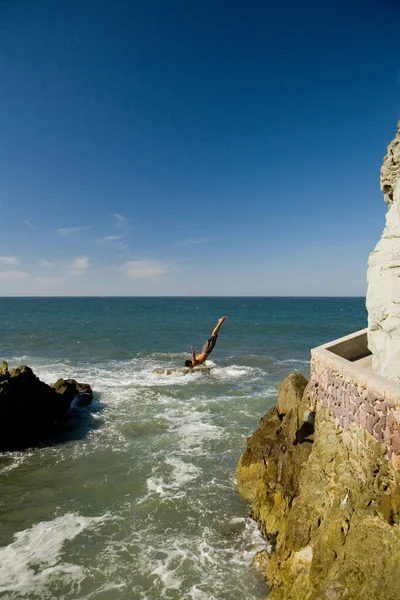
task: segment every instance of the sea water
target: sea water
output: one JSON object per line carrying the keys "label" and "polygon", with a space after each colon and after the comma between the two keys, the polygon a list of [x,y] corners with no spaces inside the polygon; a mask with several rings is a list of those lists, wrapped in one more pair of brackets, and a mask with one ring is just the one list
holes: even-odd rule
{"label": "sea water", "polygon": [[[0,454],[0,598],[125,600],[129,599],[256,600],[264,598],[267,592],[262,575],[251,561],[256,551],[268,547],[249,515],[250,507],[237,496],[234,473],[248,436],[257,428],[260,417],[275,403],[281,379],[296,369],[308,377],[311,348],[366,326],[365,298],[1,298],[0,303],[0,358],[9,362],[9,369],[26,363],[45,383],[54,383],[60,376],[91,384],[95,399],[89,407],[72,409],[62,429],[36,449]],[[209,362],[210,372],[154,373],[154,369],[182,368],[192,345],[199,352],[220,316],[227,315]]]}

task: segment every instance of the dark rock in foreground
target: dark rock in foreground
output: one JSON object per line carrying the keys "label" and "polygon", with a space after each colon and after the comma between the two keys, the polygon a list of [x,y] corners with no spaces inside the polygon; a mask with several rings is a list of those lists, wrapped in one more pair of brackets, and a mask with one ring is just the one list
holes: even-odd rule
{"label": "dark rock in foreground", "polygon": [[7,363],[3,361],[0,370],[0,451],[22,449],[35,444],[52,434],[68,413],[71,403],[75,398],[78,405],[89,404],[92,400],[93,394],[89,385],[80,383],[72,379],[60,379],[54,384],[50,386],[40,380],[29,367],[23,365],[17,368],[9,370]]}

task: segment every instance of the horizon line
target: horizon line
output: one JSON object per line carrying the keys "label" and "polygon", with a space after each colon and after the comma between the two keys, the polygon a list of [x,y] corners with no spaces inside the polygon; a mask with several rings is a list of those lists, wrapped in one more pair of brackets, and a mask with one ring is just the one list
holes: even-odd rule
{"label": "horizon line", "polygon": [[197,298],[195,299],[202,298],[212,299],[221,298],[366,298],[366,295],[324,295],[319,295],[215,295],[211,296],[203,295],[124,295],[61,295],[54,296],[50,295],[34,295],[0,296],[0,299],[43,298],[58,298],[62,299],[69,298],[141,298],[143,299],[148,298]]}

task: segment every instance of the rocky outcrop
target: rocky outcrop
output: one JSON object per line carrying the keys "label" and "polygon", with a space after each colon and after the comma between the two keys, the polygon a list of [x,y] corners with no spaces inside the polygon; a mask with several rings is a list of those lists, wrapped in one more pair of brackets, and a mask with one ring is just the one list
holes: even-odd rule
{"label": "rocky outcrop", "polygon": [[[239,462],[237,473],[238,488],[242,497],[252,502],[252,515],[271,544],[271,552],[264,551],[255,556],[265,573],[268,586],[272,588],[267,600],[396,600],[400,594],[400,476],[388,458],[386,446],[369,437],[361,443],[353,432],[342,429],[299,374],[292,374],[281,385],[278,396],[278,406],[273,408],[261,419],[259,428],[248,440],[247,447]],[[281,413],[278,407],[285,407],[286,413]]]}
{"label": "rocky outcrop", "polygon": [[368,265],[368,286],[366,303],[368,312],[368,346],[373,355],[372,366],[375,372],[393,381],[400,382],[400,122],[399,122],[397,135],[388,147],[381,171],[381,187],[385,201],[390,205],[386,217],[386,225],[381,238],[374,250],[370,255]]}
{"label": "rocky outcrop", "polygon": [[22,449],[35,444],[52,433],[57,425],[62,422],[69,410],[71,404],[74,399],[80,404],[87,404],[91,402],[93,395],[89,384],[82,384],[72,379],[59,379],[55,384],[51,386],[39,380],[30,368],[24,365],[14,369],[8,370],[7,362],[3,362],[0,368],[0,450]]}
{"label": "rocky outcrop", "polygon": [[[302,405],[302,398],[307,382],[301,374],[293,374],[281,383],[278,398],[278,407],[273,407],[260,421],[260,426],[248,440],[246,449],[240,460],[237,472],[237,482],[240,493],[246,500],[254,500],[258,496],[258,487],[272,486],[273,492],[270,496],[277,500],[282,486],[281,477],[285,478],[284,488],[292,489],[294,493],[297,488],[297,475],[298,467],[307,459],[311,446],[311,438],[303,436],[308,443],[297,444],[299,434],[303,420],[302,415],[305,411],[306,406]],[[279,408],[284,411],[279,414]]]}
{"label": "rocky outcrop", "polygon": [[381,168],[380,179],[380,186],[384,196],[384,200],[391,206],[395,200],[394,199],[394,194],[400,175],[400,120],[398,123],[396,136],[392,141],[387,148],[387,153]]}

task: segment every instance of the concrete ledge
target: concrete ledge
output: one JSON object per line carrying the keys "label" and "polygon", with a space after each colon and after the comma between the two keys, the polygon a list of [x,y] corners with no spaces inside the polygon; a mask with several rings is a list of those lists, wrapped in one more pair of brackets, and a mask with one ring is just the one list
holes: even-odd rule
{"label": "concrete ledge", "polygon": [[347,430],[350,435],[358,435],[363,432],[362,437],[368,446],[368,438],[387,445],[388,455],[396,469],[400,468],[400,385],[373,372],[369,363],[371,356],[366,345],[368,330],[364,329],[311,350],[311,395],[327,409],[336,420],[338,427]]}
{"label": "concrete ledge", "polygon": [[332,341],[311,350],[311,370],[313,361],[321,361],[331,368],[350,378],[377,395],[388,400],[397,406],[400,406],[400,384],[397,384],[373,372],[370,367],[369,363],[365,363],[365,357],[372,356],[367,347],[367,329],[363,329],[341,338]]}
{"label": "concrete ledge", "polygon": [[357,361],[368,356],[372,356],[370,350],[368,349],[367,328],[344,337],[337,339],[320,347],[324,348],[335,354],[352,362]]}

